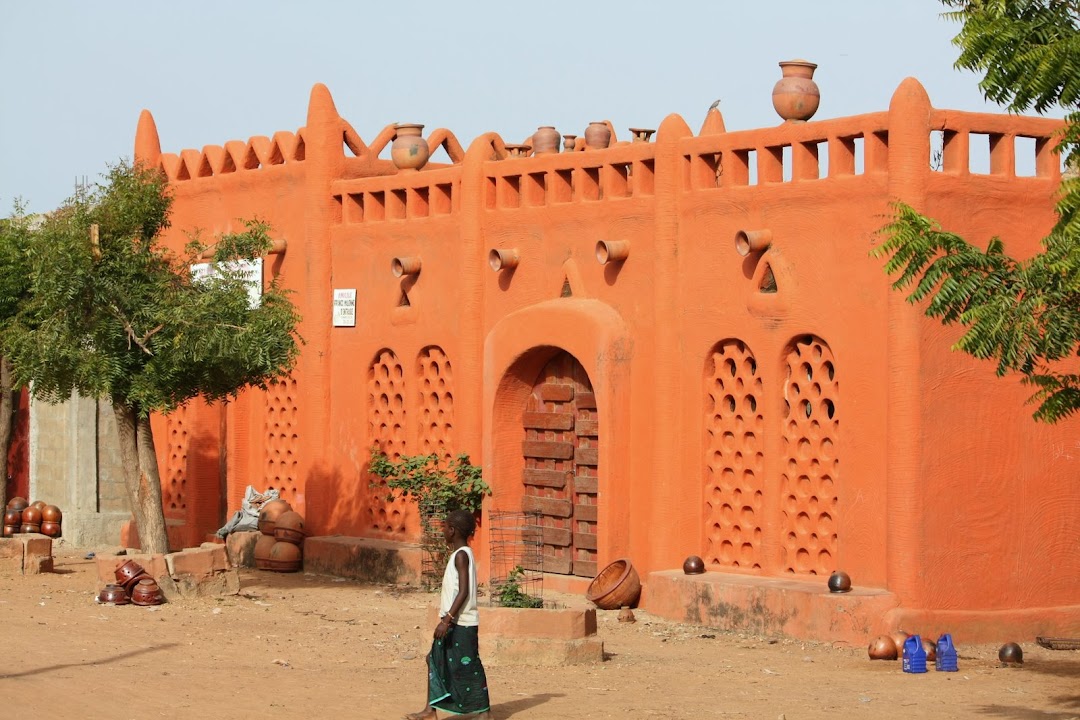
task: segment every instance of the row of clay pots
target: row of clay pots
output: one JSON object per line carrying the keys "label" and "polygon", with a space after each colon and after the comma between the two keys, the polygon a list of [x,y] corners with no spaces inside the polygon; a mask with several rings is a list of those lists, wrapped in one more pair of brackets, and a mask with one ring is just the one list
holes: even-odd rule
{"label": "row of clay pots", "polygon": [[16,496],[11,499],[7,504],[3,520],[3,537],[10,537],[18,533],[41,533],[51,537],[59,537],[61,533],[62,512],[59,507],[47,504],[40,500],[30,504],[25,498]]}

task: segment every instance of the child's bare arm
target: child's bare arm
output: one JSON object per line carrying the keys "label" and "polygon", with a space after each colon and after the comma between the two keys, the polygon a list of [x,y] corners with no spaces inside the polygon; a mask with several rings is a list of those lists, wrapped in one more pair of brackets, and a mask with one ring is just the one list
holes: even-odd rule
{"label": "child's bare arm", "polygon": [[469,568],[470,569],[468,554],[459,551],[455,556],[455,567],[458,573],[459,584],[457,593],[446,616],[442,618],[435,631],[435,638],[442,638],[457,619],[468,598],[470,582]]}

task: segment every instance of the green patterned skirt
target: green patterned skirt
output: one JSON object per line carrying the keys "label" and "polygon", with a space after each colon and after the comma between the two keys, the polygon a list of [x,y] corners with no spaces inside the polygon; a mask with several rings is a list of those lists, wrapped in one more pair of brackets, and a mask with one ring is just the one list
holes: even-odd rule
{"label": "green patterned skirt", "polygon": [[486,675],[478,654],[478,628],[454,625],[443,638],[434,640],[427,661],[429,672],[428,702],[431,707],[452,714],[467,714],[484,712],[490,707]]}

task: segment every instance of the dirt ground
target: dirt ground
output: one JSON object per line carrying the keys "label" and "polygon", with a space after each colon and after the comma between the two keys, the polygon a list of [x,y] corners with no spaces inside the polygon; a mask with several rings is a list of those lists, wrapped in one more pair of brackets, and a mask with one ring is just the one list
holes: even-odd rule
{"label": "dirt ground", "polygon": [[[40,576],[0,575],[0,705],[2,718],[145,720],[156,718],[358,719],[395,718],[422,707],[425,676],[422,646],[431,629],[420,625],[435,596],[388,586],[365,585],[322,576],[243,571],[239,596],[178,601],[152,608],[98,605],[93,561],[85,559],[86,549],[56,547],[56,573]],[[960,646],[958,673],[903,674],[899,662],[868,661],[866,649],[731,633],[665,621],[638,609],[636,624],[617,623],[615,611],[597,613],[607,660],[597,665],[541,668],[491,666],[488,671],[494,718],[519,720],[557,718],[875,718],[941,718],[1080,719],[1080,652],[1043,650],[1028,638],[1021,639],[1026,661],[1022,668],[999,667],[996,646]],[[583,599],[561,595],[564,604],[584,603]]]}

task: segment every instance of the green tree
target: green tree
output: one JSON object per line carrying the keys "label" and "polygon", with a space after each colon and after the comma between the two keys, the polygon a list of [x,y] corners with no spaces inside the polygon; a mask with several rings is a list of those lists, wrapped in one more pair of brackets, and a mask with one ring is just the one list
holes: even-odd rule
{"label": "green tree", "polygon": [[208,247],[196,236],[180,254],[168,251],[160,235],[168,227],[172,198],[165,178],[158,172],[121,163],[108,169],[103,183],[68,200],[27,237],[29,293],[3,331],[0,342],[13,364],[16,382],[31,385],[34,397],[51,402],[66,401],[74,390],[83,396],[111,399],[115,414],[126,483],[142,547],[146,552],[168,552],[161,498],[161,485],[150,422],[152,412],[167,413],[197,396],[209,401],[228,400],[246,387],[263,387],[291,371],[298,354],[298,316],[285,291],[274,281],[252,308],[242,271],[227,261],[261,257],[272,245],[267,224],[249,220],[245,232],[223,236],[211,247],[219,274],[206,280],[193,280],[190,267]]}
{"label": "green tree", "polygon": [[[984,250],[955,235],[901,202],[896,202],[891,220],[879,231],[884,242],[871,252],[875,257],[887,257],[886,271],[897,276],[892,286],[898,290],[910,288],[909,302],[928,300],[926,315],[966,328],[955,347],[978,358],[996,360],[998,376],[1017,371],[1036,389],[1030,401],[1039,405],[1033,416],[1040,421],[1055,422],[1080,410],[1080,376],[1075,365],[1080,346],[1080,178],[1065,177],[1057,206],[1058,221],[1049,236],[1043,239],[1043,251],[1024,261],[1005,255],[1000,238],[991,239]],[[986,97],[1013,112],[1034,110],[1040,114],[1059,106],[1065,113],[1065,127],[1058,144],[1070,168],[1075,166],[1080,137],[1080,3],[1074,0],[943,0],[947,18],[963,24],[953,42],[962,50],[955,67],[983,74],[980,87]]]}
{"label": "green tree", "polygon": [[[29,286],[27,255],[28,239],[33,219],[27,217],[21,204],[16,203],[14,212],[11,218],[0,220],[0,328],[4,327],[16,314],[20,306],[28,298]],[[14,377],[10,359],[5,355],[0,354],[0,508],[7,506],[6,481],[8,474],[8,454],[14,429],[16,393],[13,389]]]}

